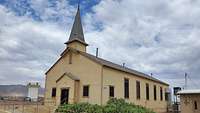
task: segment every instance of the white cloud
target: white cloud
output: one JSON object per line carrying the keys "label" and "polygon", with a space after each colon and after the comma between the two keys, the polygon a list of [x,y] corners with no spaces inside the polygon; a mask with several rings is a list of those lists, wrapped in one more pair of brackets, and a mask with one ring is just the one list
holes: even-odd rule
{"label": "white cloud", "polygon": [[[183,79],[185,71],[196,81],[200,80],[199,74],[200,64],[200,53],[198,50],[200,47],[200,41],[198,36],[200,35],[200,23],[198,20],[200,16],[200,2],[196,0],[149,0],[102,0],[100,3],[93,7],[93,13],[86,13],[83,18],[84,28],[86,41],[89,43],[88,51],[93,54],[95,53],[95,48],[98,47],[100,51],[100,56],[104,58],[120,64],[125,62],[128,67],[144,72],[148,74],[153,73],[155,77],[159,78],[168,82],[173,85],[178,85],[183,86],[184,81]],[[38,22],[26,15],[24,16],[17,16],[11,11],[0,5],[0,60],[2,69],[0,70],[0,74],[5,76],[1,77],[0,78],[5,83],[12,78],[13,79],[12,83],[20,82],[20,80],[14,81],[15,76],[27,76],[22,81],[26,81],[31,79],[43,81],[44,71],[51,66],[65,47],[64,43],[68,38],[75,13],[75,7],[70,5],[67,1],[64,0],[56,3],[56,7],[49,7],[53,5],[45,0],[31,0],[31,6],[41,17],[42,21]],[[29,76],[30,70],[35,70]],[[17,73],[19,74],[14,76],[13,73]],[[59,18],[55,23],[55,18]],[[193,83],[189,82],[192,87]],[[173,83],[177,80],[176,84]]]}
{"label": "white cloud", "polygon": [[[196,19],[200,17],[199,15],[200,11],[198,5],[200,2],[196,1],[186,0],[179,0],[175,1],[171,0],[166,1],[160,0],[149,1],[143,0],[123,0],[119,1],[115,0],[102,0],[98,5],[94,7],[95,14],[94,14],[92,19],[86,21],[94,21],[101,22],[103,26],[103,30],[98,32],[90,31],[87,38],[90,38],[91,43],[95,43],[97,47],[100,47],[100,51],[103,57],[111,60],[121,64],[126,61],[126,65],[133,68],[149,74],[154,73],[156,77],[164,80],[168,79],[169,84],[175,82],[169,78],[179,81],[184,77],[184,72],[188,72],[191,77],[194,78],[200,79],[198,73],[200,57],[200,53],[197,51],[200,46],[198,35],[200,33],[199,27],[200,23]],[[182,82],[177,82],[179,83],[175,85],[182,85]],[[96,41],[94,37],[98,37]],[[95,51],[92,48],[91,51]]]}
{"label": "white cloud", "polygon": [[[35,21],[31,18],[26,16],[17,16],[11,11],[0,5],[0,17],[2,21],[0,21],[0,25],[2,25],[0,28],[0,59],[1,65],[0,63],[1,71],[0,69],[1,80],[1,84],[6,84],[8,83],[12,84],[19,83],[25,84],[29,81],[34,80],[39,80],[44,86],[44,73],[52,64],[54,62],[65,47],[63,43],[67,40],[67,39],[65,31],[56,24],[49,22],[39,22]],[[16,79],[19,77],[23,77],[23,79]]]}

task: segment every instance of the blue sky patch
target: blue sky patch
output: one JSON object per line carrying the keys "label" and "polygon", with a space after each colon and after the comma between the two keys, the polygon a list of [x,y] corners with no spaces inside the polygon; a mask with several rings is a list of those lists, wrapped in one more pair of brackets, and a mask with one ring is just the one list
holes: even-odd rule
{"label": "blue sky patch", "polygon": [[[31,6],[31,0],[1,0],[0,3],[2,5],[6,7],[10,10],[16,14],[14,15],[21,16],[27,16],[32,18],[37,21],[43,21],[41,17],[42,15],[36,10],[32,7]],[[80,1],[81,10],[83,11],[81,11],[82,13],[80,14],[84,15],[85,13],[92,12],[92,7],[100,2],[100,0],[89,0],[83,1],[84,0]],[[58,0],[48,0],[48,7],[56,10],[57,7],[60,7],[58,6],[57,5]],[[78,0],[65,0],[68,1],[63,3],[68,3],[73,6],[76,7],[78,3]],[[51,21],[58,21],[60,20],[59,16],[56,16],[56,13],[55,15],[51,15],[53,16],[48,19]]]}

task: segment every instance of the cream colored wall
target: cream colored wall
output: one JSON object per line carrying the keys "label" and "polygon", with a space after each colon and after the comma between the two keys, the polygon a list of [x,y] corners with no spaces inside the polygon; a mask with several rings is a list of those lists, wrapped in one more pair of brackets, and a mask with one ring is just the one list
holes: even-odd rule
{"label": "cream colored wall", "polygon": [[[63,79],[62,79],[60,83],[56,85],[56,80],[66,72],[69,72],[80,79],[79,88],[79,102],[88,102],[94,104],[100,104],[101,106],[101,100],[104,105],[108,100],[109,98],[109,85],[113,85],[115,88],[115,97],[120,98],[124,98],[124,78],[129,78],[129,99],[126,99],[126,101],[131,102],[133,102],[138,105],[142,105],[144,106],[160,112],[166,110],[167,103],[165,100],[165,96],[164,89],[169,87],[168,86],[139,77],[123,72],[109,68],[103,66],[103,70],[101,65],[96,63],[93,61],[77,53],[73,53],[72,56],[72,64],[69,64],[69,54],[67,53],[61,60],[56,63],[54,67],[47,73],[46,78],[46,84],[45,101],[45,105],[48,105],[48,101],[50,100],[56,102],[58,106],[60,99],[60,89],[69,85],[72,90],[74,86],[75,85],[69,82],[71,84],[65,83],[68,81]],[[136,99],[136,80],[140,81],[141,85],[141,99],[139,100]],[[85,98],[82,96],[83,92],[83,85],[89,85],[89,98]],[[57,87],[57,94],[56,99],[51,98],[51,91],[53,87]],[[150,96],[149,94],[150,100],[146,100],[146,83],[149,83],[150,91],[149,89]],[[158,100],[154,101],[153,89],[153,85],[157,85],[157,99]],[[163,87],[163,101],[160,101],[160,87]],[[102,98],[101,95],[101,82],[103,83],[102,92]],[[68,94],[70,95],[71,100],[73,100],[73,93]],[[101,77],[103,73],[103,81],[101,81]]]}
{"label": "cream colored wall", "polygon": [[74,43],[69,43],[67,46],[71,48],[73,48],[80,51],[85,52],[86,52],[86,46],[77,41],[72,42]]}
{"label": "cream colored wall", "polygon": [[69,89],[69,96],[68,101],[70,104],[74,103],[75,98],[74,95],[75,91],[74,93],[74,87],[75,81],[70,78],[66,76],[64,76],[61,80],[56,83],[56,89],[57,87],[56,96],[56,105],[59,105],[60,104],[60,100],[61,90],[64,89]]}
{"label": "cream colored wall", "polygon": [[[80,96],[79,101],[82,102],[88,102],[96,104],[100,104],[101,90],[101,80],[100,82],[101,76],[101,68],[102,66],[77,53],[73,53],[72,56],[72,64],[69,64],[69,55],[67,54],[47,73],[46,78],[46,84],[45,101],[46,103],[44,104],[48,105],[48,102],[46,101],[53,101],[53,99],[51,97],[51,91],[53,87],[56,87],[56,81],[63,73],[68,72],[72,73],[72,74],[80,79]],[[88,85],[90,86],[89,93],[89,98],[84,98],[82,97],[83,89],[83,85]],[[60,96],[58,92],[57,96]],[[59,90],[58,88],[57,90]]]}
{"label": "cream colored wall", "polygon": [[[200,113],[200,94],[196,95],[181,95],[180,97],[181,107],[180,105],[181,109],[181,113]],[[194,109],[194,101],[197,101],[197,110]]]}
{"label": "cream colored wall", "polygon": [[[105,67],[103,69],[103,104],[104,104],[108,101],[109,97],[109,85],[113,85],[115,88],[115,97],[120,98],[124,98],[124,78],[128,78],[129,80],[129,99],[126,99],[127,102],[132,102],[138,105],[141,105],[154,110],[154,111],[161,112],[166,111],[167,105],[167,101],[165,101],[165,96],[164,89],[167,88],[168,88],[168,86],[158,83],[145,79],[123,72],[109,68]],[[136,99],[136,80],[140,81],[141,88],[141,96],[140,100]],[[146,83],[148,83],[150,88],[149,90],[150,96],[149,94],[150,100],[146,100]],[[157,87],[157,99],[158,100],[154,101],[153,89],[153,85],[156,85]],[[160,87],[163,87],[163,101],[160,100]]]}
{"label": "cream colored wall", "polygon": [[[96,63],[81,55],[79,55],[79,59],[76,63],[73,72],[76,72],[76,66],[79,66],[80,70],[77,74],[80,80],[80,97],[79,101],[82,102],[88,102],[94,104],[100,104],[101,90],[101,68],[102,66]],[[83,95],[83,85],[89,85],[89,98],[85,98],[81,95]]]}

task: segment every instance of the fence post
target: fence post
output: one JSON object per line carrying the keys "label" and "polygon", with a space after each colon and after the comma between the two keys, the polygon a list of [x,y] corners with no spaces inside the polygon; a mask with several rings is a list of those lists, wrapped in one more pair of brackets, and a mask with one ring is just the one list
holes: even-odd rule
{"label": "fence post", "polygon": [[13,106],[12,112],[14,113],[14,103]]}
{"label": "fence post", "polygon": [[38,107],[38,100],[37,102],[37,113],[38,113],[39,108]]}
{"label": "fence post", "polygon": [[35,113],[37,113],[37,108],[35,108]]}
{"label": "fence post", "polygon": [[22,113],[24,113],[24,102],[22,105]]}

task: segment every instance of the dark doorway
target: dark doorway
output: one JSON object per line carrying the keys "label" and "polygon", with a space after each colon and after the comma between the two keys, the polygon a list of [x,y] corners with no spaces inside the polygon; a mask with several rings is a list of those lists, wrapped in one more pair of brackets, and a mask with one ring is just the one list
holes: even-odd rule
{"label": "dark doorway", "polygon": [[68,104],[69,93],[69,89],[61,89],[61,98],[60,103],[63,104]]}

